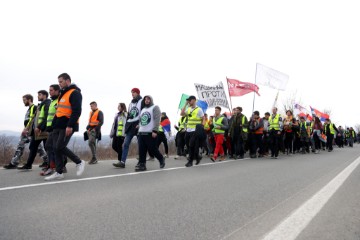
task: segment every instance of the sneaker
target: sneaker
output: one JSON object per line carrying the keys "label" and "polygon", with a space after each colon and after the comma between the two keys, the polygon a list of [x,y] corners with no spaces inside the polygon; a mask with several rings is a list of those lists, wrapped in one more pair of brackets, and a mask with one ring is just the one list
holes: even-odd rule
{"label": "sneaker", "polygon": [[213,163],[214,161],[215,163],[216,159],[215,157],[211,157],[210,159]]}
{"label": "sneaker", "polygon": [[6,169],[16,169],[17,167],[17,166],[10,163],[8,165],[4,165],[3,168]]}
{"label": "sneaker", "polygon": [[188,161],[185,166],[188,167],[192,167],[193,165],[192,161]]}
{"label": "sneaker", "polygon": [[164,160],[160,162],[160,167],[161,169],[165,167],[165,158]]}
{"label": "sneaker", "polygon": [[169,158],[168,154],[166,154],[162,157],[166,158]]}
{"label": "sneaker", "polygon": [[41,177],[42,176],[46,176],[50,175],[55,171],[53,169],[49,168],[44,171],[40,172]]}
{"label": "sneaker", "polygon": [[125,163],[121,161],[120,161],[116,163],[113,163],[113,166],[116,167],[121,168],[125,168]]}
{"label": "sneaker", "polygon": [[47,162],[43,162],[43,163],[39,165],[39,168],[46,168],[47,170],[48,166],[48,163]]}
{"label": "sneaker", "polygon": [[98,160],[94,157],[87,163],[91,165],[91,164],[95,164],[98,163]]}
{"label": "sneaker", "polygon": [[223,161],[227,158],[225,156],[221,156],[219,160],[219,161]]}
{"label": "sneaker", "polygon": [[58,180],[64,179],[64,175],[62,174],[60,174],[56,172],[54,173],[53,174],[49,176],[44,178],[45,181]]}
{"label": "sneaker", "polygon": [[147,169],[145,165],[140,165],[137,167],[135,167],[135,171],[137,172],[142,171],[146,171]]}
{"label": "sneaker", "polygon": [[[153,157],[149,157],[146,161],[154,161],[154,158]],[[139,159],[138,158],[138,160],[139,160]]]}
{"label": "sneaker", "polygon": [[22,167],[17,167],[18,170],[31,170],[32,168],[32,166],[29,166],[25,164],[26,165],[20,166]]}
{"label": "sneaker", "polygon": [[81,176],[83,174],[85,167],[85,161],[83,160],[81,160],[81,163],[77,164],[76,165],[77,170],[76,174],[77,176]]}

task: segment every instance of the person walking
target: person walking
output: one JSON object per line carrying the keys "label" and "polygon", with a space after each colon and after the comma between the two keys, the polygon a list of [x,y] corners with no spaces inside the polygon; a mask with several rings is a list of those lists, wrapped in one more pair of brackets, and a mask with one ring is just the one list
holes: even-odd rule
{"label": "person walking", "polygon": [[326,119],[325,122],[323,129],[327,139],[326,144],[326,148],[327,146],[328,152],[334,151],[333,150],[333,143],[335,132],[335,131],[338,132],[338,130],[335,125],[335,124],[332,123],[330,119]]}
{"label": "person walking", "polygon": [[321,122],[319,118],[317,117],[315,117],[312,129],[313,134],[312,132],[313,139],[315,143],[315,152],[313,153],[317,154],[320,153],[321,145],[320,139],[321,137],[321,132],[323,131],[323,127]]}
{"label": "person walking", "polygon": [[97,141],[101,141],[101,126],[103,125],[104,121],[104,116],[102,111],[98,109],[97,105],[98,104],[94,101],[90,103],[90,105],[91,111],[90,111],[88,124],[86,128],[86,133],[88,137],[88,144],[92,154],[92,158],[89,162],[89,164],[94,164],[98,163],[96,149]]}
{"label": "person walking", "polygon": [[[30,147],[29,145],[30,152],[26,164],[25,164],[17,169],[22,170],[27,170],[32,169],[32,165],[35,159],[38,149],[38,148],[41,143],[45,146],[48,133],[44,130],[46,130],[47,119],[49,107],[51,101],[48,97],[48,92],[45,90],[39,90],[38,93],[38,100],[40,103],[37,108],[34,120],[30,125],[29,130],[29,135],[31,136]],[[45,166],[49,166],[47,162],[41,165]]]}
{"label": "person walking", "polygon": [[[27,111],[25,115],[24,123],[24,127],[21,134],[16,150],[13,157],[10,162],[6,165],[2,166],[6,169],[17,169],[17,167],[23,154],[25,147],[26,144],[30,142],[29,135],[29,130],[35,116],[36,111],[37,107],[33,102],[33,97],[31,94],[27,94],[22,97],[22,98],[24,105],[24,106],[28,107]],[[43,161],[43,162],[47,162],[47,155],[42,144],[40,144],[37,153],[42,157]]]}
{"label": "person walking", "polygon": [[55,154],[56,171],[52,175],[45,177],[45,181],[64,179],[63,170],[64,162],[63,160],[65,156],[71,159],[75,163],[77,168],[76,175],[80,177],[83,173],[85,168],[85,161],[82,160],[69,149],[67,147],[73,133],[79,131],[79,120],[82,110],[82,97],[81,90],[76,85],[71,83],[71,78],[67,73],[63,73],[58,76],[58,82],[61,89],[56,112],[52,123],[53,131],[53,146]]}
{"label": "person walking", "polygon": [[237,160],[238,159],[243,159],[245,154],[244,145],[248,138],[248,130],[249,124],[246,116],[242,114],[242,107],[236,107],[235,110],[235,115],[229,130],[229,135],[232,140],[234,148],[233,152],[235,155]]}
{"label": "person walking", "polygon": [[184,151],[185,143],[185,139],[187,120],[187,116],[183,116],[179,119],[177,127],[176,125],[174,126],[177,131],[178,131],[175,138],[176,145],[177,151],[177,156],[175,156],[175,159],[181,159],[182,156],[186,156],[185,152]]}
{"label": "person walking", "polygon": [[275,106],[272,110],[272,114],[269,119],[269,124],[270,124],[269,128],[270,140],[271,158],[275,158],[276,159],[278,158],[279,150],[279,143],[281,135],[281,133],[283,129],[283,124],[282,117],[277,112],[278,110]]}
{"label": "person walking", "polygon": [[251,141],[250,150],[250,158],[256,158],[257,156],[256,154],[258,150],[258,158],[263,157],[263,151],[264,153],[262,139],[264,131],[264,122],[262,118],[260,118],[260,114],[259,111],[254,111],[254,112],[249,125],[249,129],[251,137],[250,136]]}
{"label": "person walking", "polygon": [[125,168],[125,166],[127,158],[130,145],[132,140],[134,136],[137,136],[139,124],[140,113],[143,107],[142,102],[142,98],[140,95],[140,90],[137,88],[132,88],[131,93],[133,98],[128,108],[128,113],[126,122],[125,127],[125,137],[123,147],[122,156],[120,161],[116,163],[113,163],[113,166],[121,168]]}
{"label": "person walking", "polygon": [[203,132],[205,137],[206,137],[204,128],[203,127],[205,123],[204,113],[202,109],[196,105],[196,96],[190,96],[186,99],[186,103],[181,111],[181,116],[185,117],[186,116],[188,117],[188,121],[187,126],[185,140],[186,138],[186,144],[188,151],[189,156],[188,161],[185,166],[188,167],[193,167],[193,160],[197,159],[196,160],[196,165],[200,163],[201,158],[199,155],[199,151],[200,143],[204,140],[199,132],[200,132],[202,127]]}
{"label": "person walking", "polygon": [[116,113],[111,130],[110,134],[110,138],[112,138],[112,149],[117,153],[117,157],[118,161],[122,161],[121,160],[123,149],[123,145],[125,137],[125,128],[127,117],[127,109],[125,103],[119,103],[118,106],[118,113]]}
{"label": "person walking", "polygon": [[[157,144],[158,148],[160,147],[161,143],[163,143],[165,152],[164,157],[167,158],[169,157],[168,143],[168,139],[167,138],[171,136],[171,124],[169,119],[165,112],[162,112],[161,115],[161,119],[158,133],[157,138]],[[153,157],[150,155],[149,153],[150,157]]]}
{"label": "person walking", "polygon": [[135,171],[147,171],[146,164],[146,158],[147,152],[154,156],[158,159],[160,164],[160,168],[165,168],[165,160],[163,155],[159,151],[156,141],[160,124],[161,113],[160,108],[156,105],[154,105],[153,100],[151,96],[145,96],[143,100],[143,107],[140,114],[140,118],[138,136],[139,160],[139,164],[135,167]]}
{"label": "person walking", "polygon": [[229,129],[228,128],[228,119],[222,115],[221,114],[221,107],[217,106],[215,108],[215,113],[214,118],[210,127],[211,128],[214,135],[215,143],[215,148],[213,156],[212,155],[211,159],[214,163],[216,161],[218,156],[220,155],[220,157],[219,161],[224,161],[226,159],[223,147],[225,130]]}
{"label": "person walking", "polygon": [[45,146],[46,152],[47,150],[48,160],[48,164],[47,168],[44,168],[40,174],[41,176],[45,176],[50,175],[54,172],[55,168],[55,154],[53,146],[52,124],[52,122],[56,112],[56,108],[58,103],[58,98],[60,91],[60,87],[58,84],[54,84],[49,87],[49,92],[51,100],[51,102],[49,106],[48,114],[46,124],[46,132],[48,132],[48,137]]}

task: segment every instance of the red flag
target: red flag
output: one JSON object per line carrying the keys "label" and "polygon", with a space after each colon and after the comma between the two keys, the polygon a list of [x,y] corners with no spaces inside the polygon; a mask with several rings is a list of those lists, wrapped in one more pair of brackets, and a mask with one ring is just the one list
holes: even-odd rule
{"label": "red flag", "polygon": [[242,96],[246,94],[251,92],[255,92],[260,96],[259,92],[258,94],[259,88],[256,84],[246,82],[242,82],[238,80],[234,79],[231,79],[227,78],[228,85],[229,89],[229,96]]}

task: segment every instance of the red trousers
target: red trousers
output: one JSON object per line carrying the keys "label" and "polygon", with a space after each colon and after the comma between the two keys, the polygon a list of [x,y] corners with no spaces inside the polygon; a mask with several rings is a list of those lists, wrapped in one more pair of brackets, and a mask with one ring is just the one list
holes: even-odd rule
{"label": "red trousers", "polygon": [[217,158],[219,154],[222,155],[224,155],[223,143],[224,141],[224,135],[222,134],[215,134],[214,137],[216,145],[215,148],[214,152],[214,156],[215,160]]}

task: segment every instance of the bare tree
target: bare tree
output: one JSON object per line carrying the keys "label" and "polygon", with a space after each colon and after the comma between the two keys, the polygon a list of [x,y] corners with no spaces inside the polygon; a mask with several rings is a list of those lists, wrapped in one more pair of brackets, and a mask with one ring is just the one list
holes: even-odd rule
{"label": "bare tree", "polygon": [[4,135],[0,135],[0,164],[3,165],[8,162],[11,157],[12,157],[12,153],[14,152],[14,148],[11,142],[11,137],[9,136]]}
{"label": "bare tree", "polygon": [[283,105],[284,111],[285,112],[288,110],[292,110],[290,111],[294,112],[294,106],[295,104],[299,104],[302,105],[301,98],[297,98],[297,90],[294,91],[296,92],[290,93],[290,94],[288,98],[283,101]]}
{"label": "bare tree", "polygon": [[360,124],[356,124],[354,128],[354,129],[358,134],[360,131]]}

